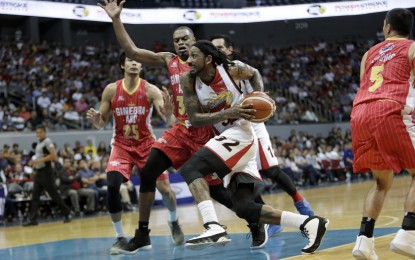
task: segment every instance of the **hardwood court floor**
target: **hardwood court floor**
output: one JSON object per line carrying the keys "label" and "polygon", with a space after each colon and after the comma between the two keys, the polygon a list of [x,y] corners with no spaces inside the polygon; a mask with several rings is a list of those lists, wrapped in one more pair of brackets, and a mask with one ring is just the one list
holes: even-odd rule
{"label": "hardwood court floor", "polygon": [[[150,225],[152,238],[153,249],[147,252],[139,252],[133,256],[115,256],[121,259],[127,258],[166,259],[304,259],[352,259],[351,253],[360,223],[364,198],[372,182],[364,182],[331,186],[314,189],[301,190],[301,194],[310,202],[316,214],[329,218],[330,222],[329,230],[320,249],[314,255],[301,255],[300,250],[307,243],[298,230],[286,229],[275,238],[271,238],[264,249],[255,251],[249,250],[250,240],[245,238],[248,231],[245,221],[238,219],[234,213],[219,204],[215,204],[218,216],[222,224],[226,225],[233,242],[222,248],[211,248],[201,251],[192,251],[179,246],[174,246],[169,237],[170,231],[167,224],[168,212],[165,208],[157,208],[153,211]],[[112,259],[108,253],[113,240],[114,232],[110,219],[107,215],[103,216],[74,219],[70,224],[64,224],[60,221],[44,223],[33,227],[23,227],[17,226],[0,228],[0,259],[55,259],[64,257],[70,259]],[[410,181],[408,176],[395,178],[393,187],[389,193],[380,217],[377,222],[375,232],[377,252],[381,259],[405,259],[389,251],[389,243],[400,226],[403,215],[403,205]],[[192,204],[178,207],[179,218],[187,238],[202,231],[202,221],[195,205]],[[263,196],[266,203],[281,209],[295,211],[292,199],[283,192]],[[138,220],[137,212],[123,214],[123,223],[124,229],[128,236],[132,236]]]}

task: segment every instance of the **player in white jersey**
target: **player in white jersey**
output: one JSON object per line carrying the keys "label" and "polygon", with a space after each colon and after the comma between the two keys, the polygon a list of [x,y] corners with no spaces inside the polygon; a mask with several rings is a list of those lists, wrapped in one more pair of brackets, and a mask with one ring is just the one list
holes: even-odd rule
{"label": "player in white jersey", "polygon": [[255,161],[257,146],[257,140],[250,121],[255,110],[249,105],[240,106],[240,102],[243,98],[242,92],[234,82],[236,80],[249,80],[253,86],[263,85],[261,77],[257,70],[242,63],[230,68],[225,54],[217,50],[211,42],[203,40],[195,43],[190,50],[190,56],[187,61],[190,67],[190,72],[181,74],[181,81],[185,99],[185,107],[192,125],[198,127],[205,125],[213,125],[219,135],[213,138],[187,161],[180,171],[197,203],[203,219],[205,229],[201,235],[186,241],[186,246],[190,248],[201,248],[215,244],[225,244],[231,241],[225,230],[218,221],[204,176],[214,171],[224,181],[231,194],[233,209],[239,217],[258,223],[275,224],[290,227],[299,228],[308,240],[308,244],[301,250],[306,253],[313,253],[319,246],[328,225],[328,220],[317,216],[310,217],[275,209],[269,206],[254,202],[257,195],[256,184],[262,184],[261,178],[258,172]]}
{"label": "player in white jersey", "polygon": [[[257,161],[258,168],[262,176],[271,179],[279,184],[279,186],[291,196],[294,202],[294,204],[300,214],[304,215],[313,216],[314,213],[309,203],[301,195],[296,188],[293,182],[287,174],[280,169],[269,135],[264,123],[252,123],[256,135],[258,139],[258,150],[256,159]],[[230,59],[233,59],[234,53],[234,44],[232,40],[229,36],[221,34],[218,34],[211,36],[210,40],[217,49],[224,52]],[[249,81],[245,80],[238,82],[245,96],[246,94],[261,90],[253,88]],[[268,229],[268,235],[272,236],[282,231],[282,227],[278,226],[270,225]]]}

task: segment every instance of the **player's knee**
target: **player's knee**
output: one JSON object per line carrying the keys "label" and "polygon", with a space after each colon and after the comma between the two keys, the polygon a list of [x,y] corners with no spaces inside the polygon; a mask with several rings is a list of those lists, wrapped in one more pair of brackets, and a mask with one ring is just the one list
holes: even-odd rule
{"label": "player's knee", "polygon": [[156,185],[157,189],[161,194],[162,195],[169,195],[172,191],[168,181],[164,180],[160,180],[156,182]]}
{"label": "player's knee", "polygon": [[195,180],[199,178],[203,178],[204,176],[200,170],[203,166],[205,162],[203,162],[200,158],[196,156],[192,156],[182,167],[180,170],[180,172],[183,178],[186,182],[188,184],[190,184]]}
{"label": "player's knee", "polygon": [[246,220],[247,222],[252,223],[258,223],[259,221],[262,205],[258,204],[251,200],[239,200],[232,203],[234,203],[233,210],[236,214],[239,217]]}
{"label": "player's knee", "polygon": [[155,192],[156,188],[156,181],[157,177],[152,174],[141,174],[140,179],[141,183],[140,184],[140,192]]}

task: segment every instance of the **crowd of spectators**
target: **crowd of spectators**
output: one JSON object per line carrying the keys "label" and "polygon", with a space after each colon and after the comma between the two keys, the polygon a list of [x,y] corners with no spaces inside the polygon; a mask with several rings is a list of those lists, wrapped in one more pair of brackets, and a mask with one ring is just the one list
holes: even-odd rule
{"label": "crowd of spectators", "polygon": [[[84,46],[67,48],[58,43],[41,42],[40,45],[20,40],[8,44],[4,44],[0,50],[0,131],[32,131],[41,121],[51,130],[59,131],[76,128],[88,129],[92,127],[85,118],[85,112],[90,107],[97,109],[103,88],[108,84],[122,77],[117,61],[120,50],[116,45],[100,46],[88,44]],[[300,44],[288,47],[270,47],[244,46],[237,50],[241,60],[259,69],[262,74],[266,88],[275,99],[278,105],[277,113],[267,124],[293,124],[309,122],[337,122],[349,120],[353,99],[359,85],[359,69],[362,52],[376,42],[364,40],[344,40],[333,42],[315,41],[305,44]],[[169,86],[167,70],[159,68],[144,68],[143,77],[158,86]],[[153,127],[165,127],[164,122],[156,116],[152,121]],[[165,44],[155,43],[153,47],[155,51],[164,51],[168,50]],[[106,128],[111,129],[111,123]]]}
{"label": "crowd of spectators", "polygon": [[[349,182],[357,178],[357,174],[353,173],[351,165],[353,161],[353,154],[351,148],[351,138],[350,131],[342,132],[341,128],[333,128],[328,135],[324,137],[319,134],[315,136],[310,135],[306,132],[292,130],[288,139],[284,140],[278,137],[272,137],[272,144],[281,167],[292,179],[297,186],[318,186],[324,183],[337,182]],[[76,215],[83,215],[94,214],[101,209],[105,211],[106,189],[106,179],[105,170],[109,158],[110,148],[104,141],[95,146],[92,139],[88,139],[85,144],[79,141],[72,145],[67,143],[62,147],[57,147],[59,159],[55,164],[57,182],[61,195],[66,201]],[[6,214],[10,221],[16,220],[18,216],[12,202],[18,199],[30,199],[32,187],[33,170],[30,166],[30,162],[36,143],[29,147],[21,147],[17,144],[5,144],[0,154],[0,185],[7,185],[7,193]],[[132,210],[131,203],[136,201],[136,194],[132,183],[128,182],[120,188],[124,210]],[[269,180],[264,180],[268,188],[273,188],[277,185]],[[138,175],[138,171],[134,168],[133,175]]]}
{"label": "crowd of spectators", "polygon": [[[54,164],[56,175],[56,183],[62,198],[66,200],[68,204],[71,208],[75,216],[96,214],[100,211],[106,211],[106,204],[107,188],[105,171],[109,158],[110,148],[103,142],[96,146],[93,144],[92,139],[88,139],[86,144],[77,141],[73,148],[69,143],[57,150],[59,159]],[[9,144],[5,144],[0,154],[0,186],[6,185],[7,196],[6,205],[6,216],[11,220],[18,218],[20,213],[23,218],[27,217],[28,207],[24,209],[17,208],[16,203],[22,202],[27,203],[30,201],[33,188],[33,177],[34,171],[31,165],[31,159],[35,152],[36,143],[33,143],[31,148],[23,149],[17,144],[13,144],[12,149]],[[121,186],[120,193],[123,208],[126,212],[133,210],[132,202],[137,201],[136,192],[130,180]],[[47,198],[47,194],[44,194],[42,198]],[[133,174],[138,174],[135,168]]]}

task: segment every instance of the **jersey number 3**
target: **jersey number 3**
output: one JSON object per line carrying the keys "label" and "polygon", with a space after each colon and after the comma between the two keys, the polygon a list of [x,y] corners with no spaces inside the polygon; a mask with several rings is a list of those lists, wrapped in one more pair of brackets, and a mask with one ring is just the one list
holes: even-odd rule
{"label": "jersey number 3", "polygon": [[373,82],[375,82],[369,88],[369,92],[373,92],[377,90],[382,85],[383,81],[383,77],[382,73],[384,69],[384,64],[381,65],[372,67],[370,75],[370,81]]}

